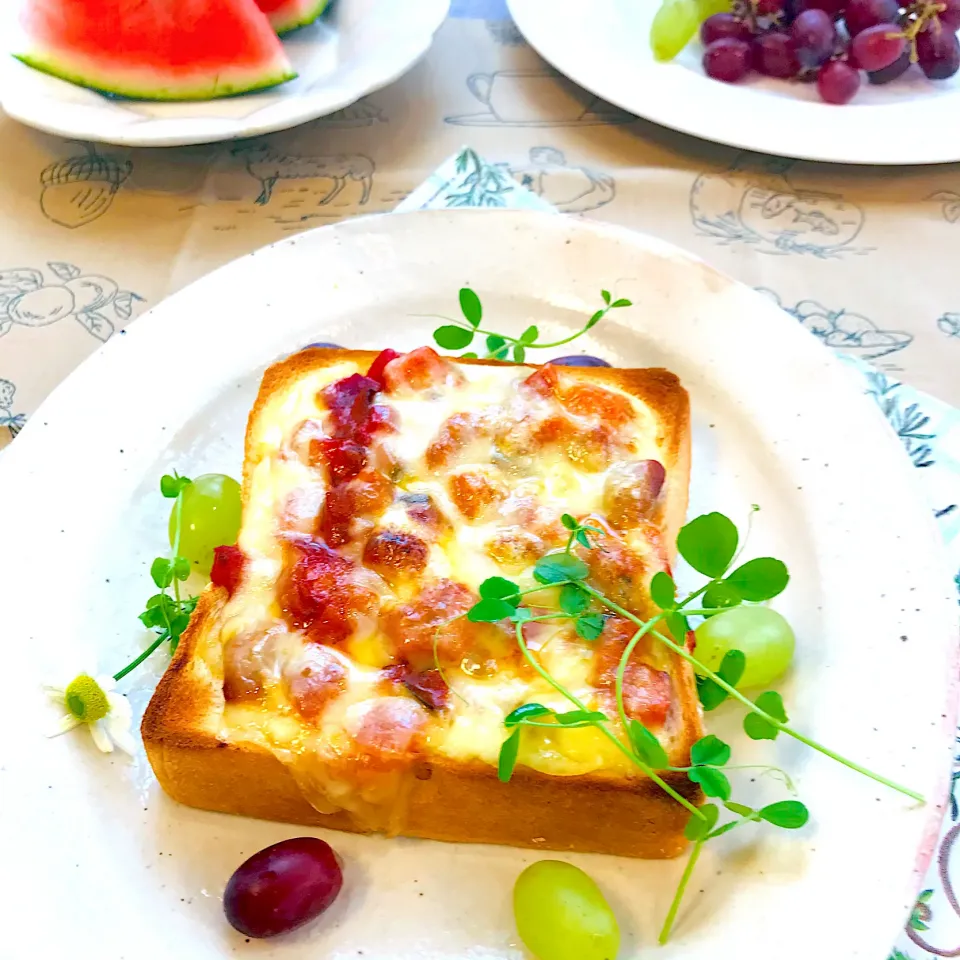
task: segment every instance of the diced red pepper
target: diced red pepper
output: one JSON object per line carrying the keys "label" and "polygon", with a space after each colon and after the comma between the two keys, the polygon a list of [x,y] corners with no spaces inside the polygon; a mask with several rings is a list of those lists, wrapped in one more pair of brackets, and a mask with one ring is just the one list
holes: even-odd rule
{"label": "diced red pepper", "polygon": [[384,371],[387,364],[403,355],[392,349],[388,348],[381,351],[372,363],[366,375],[370,379],[376,382],[381,390],[385,387]]}

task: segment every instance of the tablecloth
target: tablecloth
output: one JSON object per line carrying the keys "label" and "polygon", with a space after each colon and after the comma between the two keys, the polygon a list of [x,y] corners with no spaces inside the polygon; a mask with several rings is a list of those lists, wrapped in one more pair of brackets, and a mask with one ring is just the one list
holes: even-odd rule
{"label": "tablecloth", "polygon": [[[178,149],[134,150],[67,141],[26,129],[0,114],[0,448],[11,440],[55,385],[98,346],[168,294],[237,256],[296,232],[360,214],[392,211],[405,200],[412,206],[535,205],[641,229],[686,248],[770,297],[843,358],[884,412],[922,478],[956,568],[960,568],[960,414],[948,404],[960,404],[960,277],[951,252],[960,249],[960,165],[915,169],[835,167],[744,153],[664,130],[601,102],[551,70],[524,41],[510,20],[504,0],[456,0],[430,54],[400,81],[327,118],[257,140]],[[952,884],[959,874],[960,799],[954,793],[926,885],[889,960],[960,956],[960,906]],[[109,412],[90,409],[91,430]]]}

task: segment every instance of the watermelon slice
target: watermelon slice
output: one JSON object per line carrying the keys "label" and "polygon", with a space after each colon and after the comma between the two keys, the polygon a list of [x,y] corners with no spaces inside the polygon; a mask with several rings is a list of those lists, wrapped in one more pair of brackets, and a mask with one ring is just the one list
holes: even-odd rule
{"label": "watermelon slice", "polygon": [[256,0],[260,9],[266,14],[277,34],[281,35],[312,23],[320,16],[329,5],[330,0]]}
{"label": "watermelon slice", "polygon": [[41,71],[96,90],[138,99],[175,101],[213,99],[270,87],[296,77],[279,39],[254,0],[29,0],[24,9],[23,24],[28,40],[27,50],[14,54],[19,60]]}

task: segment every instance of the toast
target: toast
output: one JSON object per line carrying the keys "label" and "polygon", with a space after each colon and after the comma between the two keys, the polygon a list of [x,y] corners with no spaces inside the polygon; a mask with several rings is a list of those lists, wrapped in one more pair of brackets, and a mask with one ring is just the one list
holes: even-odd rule
{"label": "toast", "polygon": [[[485,578],[502,575],[530,589],[535,559],[566,546],[565,512],[597,527],[590,549],[573,549],[590,566],[589,582],[636,615],[649,613],[649,578],[669,565],[686,509],[690,462],[689,400],[677,378],[667,371],[518,365],[442,358],[427,347],[406,355],[308,348],[267,369],[248,423],[242,484],[243,520],[237,547],[218,549],[213,576],[145,713],[141,729],[149,761],[164,791],[182,803],[210,810],[350,831],[654,858],[681,853],[688,814],[594,728],[524,727],[514,776],[507,784],[498,780],[497,757],[508,732],[503,719],[519,705],[533,701],[559,711],[571,707],[522,657],[512,623],[471,623],[465,616]],[[656,733],[675,766],[688,766],[690,747],[701,736],[701,714],[690,665],[650,639],[634,650],[624,685],[627,712]],[[526,624],[522,635],[533,657],[593,709],[605,710],[619,732],[612,680],[633,625],[607,613],[600,637],[585,641],[565,621]],[[680,772],[663,777],[694,804],[702,801],[699,789]]]}

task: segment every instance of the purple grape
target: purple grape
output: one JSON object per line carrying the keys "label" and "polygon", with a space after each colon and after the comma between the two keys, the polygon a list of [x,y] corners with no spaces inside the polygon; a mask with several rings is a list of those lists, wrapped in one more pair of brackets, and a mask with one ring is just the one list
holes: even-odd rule
{"label": "purple grape", "polygon": [[756,69],[762,74],[772,77],[787,79],[794,77],[800,69],[791,37],[786,33],[775,31],[759,36],[753,43],[753,58]]}
{"label": "purple grape", "polygon": [[708,76],[726,82],[735,82],[747,75],[751,66],[751,46],[741,39],[725,38],[714,41],[706,48],[703,58],[704,70]]}
{"label": "purple grape", "polygon": [[938,15],[941,25],[955,32],[960,29],[960,0],[939,0],[939,3],[945,6],[945,9],[939,12]]}
{"label": "purple grape", "polygon": [[303,349],[315,348],[330,349],[344,349],[341,345],[328,342],[314,342],[306,345]]}
{"label": "purple grape", "polygon": [[333,903],[342,888],[342,872],[335,853],[328,844],[318,838],[302,837],[279,842],[258,852],[243,863],[232,875],[225,889],[223,901],[226,917],[234,928],[247,937],[266,938],[290,931],[317,917]]}
{"label": "purple grape", "polygon": [[854,37],[850,46],[851,59],[854,65],[868,71],[875,71],[888,67],[900,58],[906,48],[906,41],[897,25],[892,23],[883,23],[866,28]]}
{"label": "purple grape", "polygon": [[701,42],[705,47],[716,40],[724,38],[732,38],[746,40],[750,39],[751,33],[747,25],[730,13],[718,13],[709,17],[701,24],[700,33]]}
{"label": "purple grape", "polygon": [[833,51],[836,40],[836,33],[833,22],[827,13],[818,9],[808,9],[799,14],[791,26],[791,36],[794,42],[797,59],[802,66],[809,67],[817,66],[827,60]]}
{"label": "purple grape", "polygon": [[547,361],[548,364],[555,365],[589,367],[611,367],[612,365],[606,361],[600,358],[588,355],[572,355],[557,358]]}
{"label": "purple grape", "polygon": [[756,11],[759,16],[766,16],[771,17],[784,15],[788,12],[787,9],[788,5],[787,0],[757,0],[756,5]]}
{"label": "purple grape", "polygon": [[929,79],[940,80],[951,77],[957,73],[960,68],[960,41],[955,33],[941,25],[936,25],[931,23],[916,38],[916,48],[919,65]]}
{"label": "purple grape", "polygon": [[833,19],[839,18],[843,12],[844,7],[846,6],[847,0],[801,0],[797,5],[798,12],[802,12],[806,10],[818,9],[824,12]]}
{"label": "purple grape", "polygon": [[899,14],[899,5],[898,0],[848,0],[844,14],[844,19],[849,35],[854,37],[867,28],[883,23],[897,22]]}
{"label": "purple grape", "polygon": [[901,77],[909,68],[911,64],[910,52],[908,48],[899,58],[887,67],[880,70],[868,73],[868,79],[871,84],[880,85],[888,83]]}
{"label": "purple grape", "polygon": [[825,64],[820,68],[817,79],[818,92],[823,100],[828,103],[838,105],[846,104],[855,96],[861,85],[860,72],[848,63],[836,59]]}

